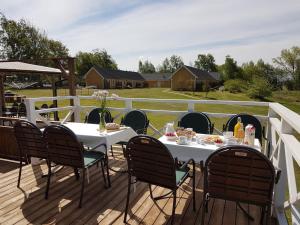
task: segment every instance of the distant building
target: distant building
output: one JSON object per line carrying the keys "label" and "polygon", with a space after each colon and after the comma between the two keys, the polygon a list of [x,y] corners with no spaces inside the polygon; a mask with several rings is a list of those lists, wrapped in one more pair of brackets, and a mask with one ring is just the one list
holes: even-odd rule
{"label": "distant building", "polygon": [[194,91],[201,90],[204,84],[211,85],[218,83],[220,80],[220,74],[215,72],[209,72],[185,65],[173,73],[171,77],[171,89],[174,90],[181,90]]}
{"label": "distant building", "polygon": [[141,75],[140,73],[136,72],[128,71],[116,70],[101,68],[97,66],[93,66],[85,75],[84,77],[85,77],[86,86],[94,86],[99,89],[125,88],[137,88],[144,87],[145,80]]}
{"label": "distant building", "polygon": [[146,83],[146,87],[152,88],[156,87],[169,88],[171,87],[171,81],[170,79],[172,74],[166,73],[151,73],[147,74],[141,74],[143,78],[144,78]]}

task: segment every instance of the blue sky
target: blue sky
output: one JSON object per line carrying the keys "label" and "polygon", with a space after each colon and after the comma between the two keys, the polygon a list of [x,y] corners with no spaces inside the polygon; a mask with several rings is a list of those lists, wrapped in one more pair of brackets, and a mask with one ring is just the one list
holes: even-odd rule
{"label": "blue sky", "polygon": [[225,56],[229,54],[241,64],[250,60],[257,60],[261,58],[271,63],[273,58],[279,56],[282,49],[296,45],[300,46],[300,0],[294,0],[225,0],[132,0],[128,1],[114,0],[53,0],[49,1],[33,0],[1,0],[1,10],[8,18],[17,19],[24,18],[46,32],[49,37],[62,41],[70,50],[71,54],[75,55],[78,51],[90,51],[97,48],[106,50],[114,57],[120,69],[129,70],[136,70],[138,66],[138,60],[150,60],[156,66],[161,63],[164,58],[174,54],[180,55],[188,66],[192,64],[199,53],[203,54],[210,53],[215,56],[217,63],[223,63]]}

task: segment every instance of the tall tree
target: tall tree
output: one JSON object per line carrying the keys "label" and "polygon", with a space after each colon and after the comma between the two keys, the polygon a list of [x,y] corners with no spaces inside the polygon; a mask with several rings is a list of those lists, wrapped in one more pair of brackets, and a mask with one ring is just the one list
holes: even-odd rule
{"label": "tall tree", "polygon": [[296,46],[295,46],[290,49],[284,49],[281,51],[281,55],[278,57],[273,59],[273,62],[277,65],[279,69],[285,72],[286,76],[292,76],[292,78],[294,82],[294,88],[299,90],[300,88],[300,47]]}
{"label": "tall tree", "polygon": [[10,20],[6,18],[3,14],[0,14],[0,58],[5,59],[14,59],[18,60],[27,59],[36,59],[54,57],[62,57],[67,56],[69,51],[67,47],[62,44],[61,42],[50,39],[46,36],[45,32],[39,30],[39,29],[22,19],[18,21]]}
{"label": "tall tree", "polygon": [[161,66],[159,66],[159,72],[166,73],[172,73],[174,72],[182,66],[184,65],[183,61],[181,57],[176,55],[173,55],[169,58],[171,59],[165,58]]}
{"label": "tall tree", "polygon": [[82,79],[84,75],[89,69],[95,65],[99,66],[99,67],[111,69],[116,69],[118,68],[116,63],[114,59],[108,54],[106,50],[102,50],[96,49],[91,52],[81,52],[81,51],[76,54],[76,71],[79,77],[79,79]]}
{"label": "tall tree", "polygon": [[217,72],[217,65],[215,64],[215,60],[213,56],[214,55],[209,54],[205,55],[206,54],[199,54],[197,58],[194,63],[194,65],[196,68],[210,72]]}
{"label": "tall tree", "polygon": [[139,64],[139,72],[142,73],[155,73],[155,68],[153,64],[148,60],[147,60],[143,63],[140,59]]}
{"label": "tall tree", "polygon": [[243,73],[242,69],[238,66],[236,61],[231,57],[228,55],[227,54],[225,61],[225,63],[220,67],[222,71],[223,78],[225,81],[231,79],[242,79],[243,77]]}

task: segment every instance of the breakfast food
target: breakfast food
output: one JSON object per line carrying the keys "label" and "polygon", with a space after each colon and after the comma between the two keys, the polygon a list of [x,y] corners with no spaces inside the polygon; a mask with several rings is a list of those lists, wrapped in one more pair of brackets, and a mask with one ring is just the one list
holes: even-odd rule
{"label": "breakfast food", "polygon": [[208,135],[204,137],[203,140],[205,143],[210,144],[219,144],[219,145],[224,143],[220,136],[218,135]]}
{"label": "breakfast food", "polygon": [[120,125],[116,123],[106,123],[105,129],[106,128],[108,130],[116,130],[120,129]]}
{"label": "breakfast food", "polygon": [[182,128],[177,128],[176,131],[177,136],[185,136],[191,138],[195,136],[196,135],[196,131],[195,133],[194,131]]}
{"label": "breakfast food", "polygon": [[176,141],[177,140],[177,136],[176,133],[170,132],[166,133],[165,135],[167,139],[167,140],[172,141]]}

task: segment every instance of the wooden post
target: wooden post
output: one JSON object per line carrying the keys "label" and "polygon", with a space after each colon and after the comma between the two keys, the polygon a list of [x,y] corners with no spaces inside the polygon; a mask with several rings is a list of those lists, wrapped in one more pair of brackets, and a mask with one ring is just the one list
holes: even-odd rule
{"label": "wooden post", "polygon": [[[69,92],[70,96],[76,96],[76,92],[75,79],[75,58],[70,58],[72,57],[68,58],[68,68],[69,72],[68,76]],[[74,106],[74,101],[72,98],[70,101],[70,105]],[[71,118],[71,121],[75,121],[74,113]]]}
{"label": "wooden post", "polygon": [[0,116],[4,115],[3,114],[3,107],[5,106],[5,102],[4,89],[4,74],[0,74]]}

